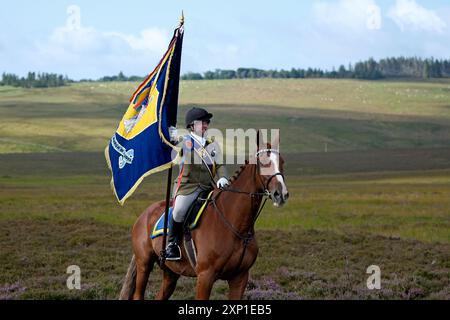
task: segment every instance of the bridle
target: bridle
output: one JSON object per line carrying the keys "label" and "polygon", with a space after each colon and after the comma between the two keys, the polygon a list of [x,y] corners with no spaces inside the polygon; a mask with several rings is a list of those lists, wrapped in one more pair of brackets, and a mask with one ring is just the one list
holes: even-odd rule
{"label": "bridle", "polygon": [[267,154],[271,153],[275,153],[279,155],[279,150],[273,149],[262,149],[258,151],[257,151],[255,155],[255,156],[257,160],[257,170],[258,176],[264,188],[264,192],[268,194],[270,198],[271,196],[269,190],[269,185],[272,179],[277,176],[281,176],[284,181],[284,176],[281,172],[277,172],[269,177],[266,182],[265,185],[263,182],[261,178],[260,169],[261,171],[261,166],[259,157],[261,153],[267,152]]}
{"label": "bridle", "polygon": [[271,180],[277,176],[281,176],[284,181],[284,176],[282,172],[277,172],[269,177],[265,183],[264,182],[261,177],[261,162],[259,158],[260,154],[265,152],[270,153],[275,153],[279,154],[279,151],[275,149],[262,149],[255,153],[255,158],[257,159],[256,172],[259,179],[258,179],[262,188],[259,188],[263,191],[252,192],[244,191],[237,189],[229,187],[221,188],[221,191],[225,191],[230,192],[247,194],[252,197],[261,196],[267,196],[268,198],[272,198],[270,191],[268,190]]}

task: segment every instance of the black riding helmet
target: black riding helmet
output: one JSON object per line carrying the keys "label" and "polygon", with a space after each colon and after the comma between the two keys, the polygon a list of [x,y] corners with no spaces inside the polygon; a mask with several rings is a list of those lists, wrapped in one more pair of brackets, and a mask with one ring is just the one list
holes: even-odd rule
{"label": "black riding helmet", "polygon": [[189,128],[192,123],[196,120],[202,121],[206,120],[210,120],[213,116],[214,115],[210,113],[205,110],[206,109],[193,107],[193,108],[188,111],[185,118],[186,128]]}

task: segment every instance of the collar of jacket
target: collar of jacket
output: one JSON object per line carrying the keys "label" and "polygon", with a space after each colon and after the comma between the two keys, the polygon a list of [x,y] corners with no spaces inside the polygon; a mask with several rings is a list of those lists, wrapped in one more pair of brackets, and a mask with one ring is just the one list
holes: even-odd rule
{"label": "collar of jacket", "polygon": [[206,143],[206,138],[198,136],[198,135],[192,132],[190,132],[190,134],[192,137],[194,139],[200,144],[204,147]]}

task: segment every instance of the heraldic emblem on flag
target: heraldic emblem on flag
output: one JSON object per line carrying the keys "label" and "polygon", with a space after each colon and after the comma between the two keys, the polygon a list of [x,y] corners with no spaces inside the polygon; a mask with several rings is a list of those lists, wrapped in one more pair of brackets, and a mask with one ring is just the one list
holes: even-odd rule
{"label": "heraldic emblem on flag", "polygon": [[167,51],[156,68],[137,89],[130,100],[130,104],[117,129],[105,150],[105,156],[109,167],[112,173],[111,186],[120,204],[124,204],[126,199],[131,196],[142,180],[149,175],[169,168],[177,159],[172,159],[171,154],[176,147],[170,143],[168,127],[176,125],[179,85],[179,79],[184,28],[182,19],[179,26],[175,31]]}

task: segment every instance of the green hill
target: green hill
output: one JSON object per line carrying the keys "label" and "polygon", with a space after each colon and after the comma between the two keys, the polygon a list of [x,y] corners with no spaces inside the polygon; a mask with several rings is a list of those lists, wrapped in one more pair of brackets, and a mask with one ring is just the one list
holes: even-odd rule
{"label": "green hill", "polygon": [[[289,153],[323,151],[326,143],[328,151],[430,147],[450,147],[450,81],[420,82],[367,81],[315,79],[299,80],[259,79],[249,80],[182,81],[181,85],[179,123],[183,124],[184,111],[193,104],[208,107],[215,115],[213,126],[220,129],[231,128],[281,128],[282,150]],[[0,86],[0,115],[2,122],[0,129],[0,153],[72,151],[98,151],[103,149],[116,128],[127,106],[128,100],[139,83],[114,82],[110,83],[78,83],[64,87],[44,89],[25,89]]]}

